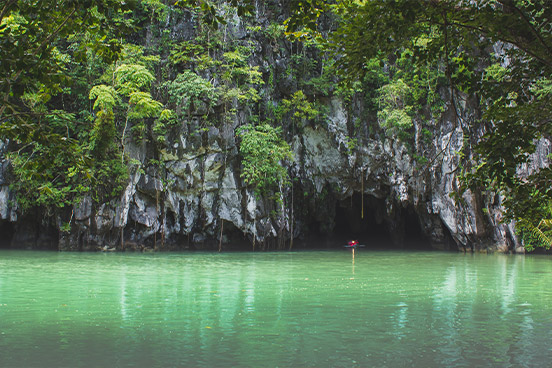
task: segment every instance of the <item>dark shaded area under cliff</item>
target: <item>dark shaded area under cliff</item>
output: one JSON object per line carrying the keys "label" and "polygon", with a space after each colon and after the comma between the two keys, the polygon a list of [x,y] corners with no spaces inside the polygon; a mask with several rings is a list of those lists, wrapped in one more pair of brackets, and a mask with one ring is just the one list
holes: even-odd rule
{"label": "dark shaded area under cliff", "polygon": [[[356,192],[352,197],[342,200],[328,200],[327,223],[322,224],[314,219],[310,225],[308,234],[300,239],[295,239],[293,249],[340,249],[350,240],[356,239],[368,249],[389,250],[433,250],[430,239],[425,235],[420,225],[420,221],[414,209],[409,207],[398,207],[393,210],[392,215],[387,214],[386,201],[369,195],[362,196]],[[27,218],[16,226],[9,221],[0,222],[0,249],[18,248],[23,249],[58,249],[55,239],[60,236],[54,229],[44,227],[34,218]],[[182,250],[189,249],[218,250],[218,239],[205,240],[195,244],[192,236],[184,235],[167,240],[166,247],[161,244],[161,237],[159,234],[156,245],[150,241],[132,248],[126,247],[126,250],[135,249]],[[224,239],[222,251],[242,250],[247,251],[252,249],[251,239],[246,236],[230,222],[225,222],[223,231]],[[285,244],[280,244],[274,238],[271,243],[257,244],[255,250],[288,249],[289,239],[285,239]],[[79,250],[86,249],[79,246],[72,249]],[[92,250],[97,248],[86,248]]]}
{"label": "dark shaded area under cliff", "polygon": [[337,205],[336,210],[334,236],[339,237],[345,240],[355,239],[368,248],[387,249],[431,249],[430,241],[423,233],[417,215],[412,208],[400,209],[393,220],[386,215],[386,205],[385,200],[369,196],[362,198],[359,193],[355,193],[346,205],[346,200]]}
{"label": "dark shaded area under cliff", "polygon": [[55,227],[50,224],[44,224],[35,216],[27,216],[21,218],[16,224],[8,221],[0,221],[0,249],[23,249],[46,250],[58,250],[59,232]]}
{"label": "dark shaded area under cliff", "polygon": [[362,198],[359,193],[355,193],[352,197],[335,203],[335,216],[333,220],[333,227],[330,231],[322,224],[315,221],[309,226],[310,232],[306,238],[299,242],[298,247],[311,248],[326,248],[331,249],[343,247],[349,240],[357,240],[369,249],[416,250],[429,250],[433,249],[429,238],[424,234],[418,217],[413,208],[398,208],[393,218],[387,216],[385,200],[367,195]]}
{"label": "dark shaded area under cliff", "polygon": [[0,224],[0,249],[8,249],[11,247],[11,243],[15,232],[14,225],[13,223],[6,221],[1,221]]}

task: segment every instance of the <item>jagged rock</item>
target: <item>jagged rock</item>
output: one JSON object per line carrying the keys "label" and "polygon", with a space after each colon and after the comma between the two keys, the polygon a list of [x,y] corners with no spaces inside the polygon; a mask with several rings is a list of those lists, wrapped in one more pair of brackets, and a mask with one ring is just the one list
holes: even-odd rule
{"label": "jagged rock", "polygon": [[74,208],[74,212],[75,220],[82,221],[87,219],[91,216],[92,210],[92,204],[93,206],[92,200],[89,196],[85,196],[80,203],[75,205]]}
{"label": "jagged rock", "polygon": [[8,220],[10,217],[10,202],[9,198],[10,194],[8,185],[4,185],[0,187],[0,220]]}
{"label": "jagged rock", "polygon": [[221,202],[218,214],[220,218],[230,222],[238,229],[242,229],[244,224],[241,205],[242,197],[238,187],[238,184],[235,179],[235,175],[233,171],[228,168],[225,171],[222,181],[221,195],[220,198]]}
{"label": "jagged rock", "polygon": [[159,214],[157,209],[159,205],[155,200],[151,198],[140,193],[136,193],[132,204],[129,210],[129,217],[135,222],[143,225],[149,228],[153,228],[154,232],[159,225],[158,218]]}
{"label": "jagged rock", "polygon": [[[102,204],[97,211],[95,215],[95,219],[96,229],[99,233],[105,233],[110,231],[115,225],[114,219],[115,217],[115,211],[107,204]],[[125,221],[126,224],[126,218]],[[121,226],[116,226],[119,227]]]}

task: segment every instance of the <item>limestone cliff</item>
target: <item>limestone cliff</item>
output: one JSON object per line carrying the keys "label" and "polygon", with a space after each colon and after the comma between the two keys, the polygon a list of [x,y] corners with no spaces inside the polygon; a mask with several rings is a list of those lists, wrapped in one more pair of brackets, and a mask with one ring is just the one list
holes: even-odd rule
{"label": "limestone cliff", "polygon": [[[162,168],[151,164],[153,142],[128,139],[126,143],[130,158],[140,163],[131,169],[128,185],[118,200],[96,204],[89,198],[62,213],[48,214],[38,211],[21,215],[15,205],[6,174],[8,163],[3,159],[0,174],[0,216],[5,246],[71,250],[142,249],[146,248],[167,249],[287,249],[292,246],[337,247],[353,236],[368,244],[380,242],[386,246],[404,246],[413,243],[439,249],[523,251],[515,234],[513,224],[501,224],[501,200],[499,194],[466,192],[460,201],[452,198],[458,187],[460,152],[470,139],[474,143],[481,134],[472,123],[478,119],[477,104],[468,98],[458,118],[449,105],[434,124],[430,143],[423,143],[419,124],[415,121],[415,153],[422,153],[429,159],[421,164],[401,141],[377,133],[376,123],[362,114],[362,101],[353,101],[351,109],[335,94],[317,99],[327,110],[321,123],[307,122],[298,130],[283,122],[295,159],[286,164],[292,184],[282,189],[279,200],[257,196],[241,177],[242,167],[236,128],[249,122],[250,111],[235,104],[238,112],[230,119],[200,130],[201,107],[169,133],[156,159],[162,163]],[[297,89],[296,82],[288,73],[293,52],[291,42],[270,40],[262,33],[256,33],[235,16],[225,27],[225,36],[249,42],[253,50],[249,64],[259,67],[265,80],[273,79],[273,86],[262,86],[262,98],[276,104]],[[195,36],[194,19],[187,15],[169,14],[166,24],[173,39],[192,40]],[[273,22],[285,20],[285,13],[276,11],[283,5],[276,1],[259,6],[253,22],[266,30]],[[550,143],[543,141],[534,159],[535,165],[544,165],[550,152]],[[146,28],[144,42],[160,42]],[[70,227],[60,230],[69,219]],[[353,147],[349,144],[353,138],[356,143]]]}

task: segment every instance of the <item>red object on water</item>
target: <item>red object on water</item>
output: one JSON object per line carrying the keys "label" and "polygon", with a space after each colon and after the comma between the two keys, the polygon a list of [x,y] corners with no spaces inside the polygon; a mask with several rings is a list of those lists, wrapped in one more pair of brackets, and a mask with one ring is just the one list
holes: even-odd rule
{"label": "red object on water", "polygon": [[358,241],[354,240],[348,242],[348,246],[353,246],[358,245]]}

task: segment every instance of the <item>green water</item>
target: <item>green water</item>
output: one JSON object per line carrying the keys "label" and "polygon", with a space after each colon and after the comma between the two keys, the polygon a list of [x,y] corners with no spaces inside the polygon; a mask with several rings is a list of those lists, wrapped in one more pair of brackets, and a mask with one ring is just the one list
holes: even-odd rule
{"label": "green water", "polygon": [[359,251],[353,261],[350,252],[237,253],[105,254],[2,251],[0,255],[0,367],[172,367],[238,367],[475,367],[541,367],[548,366],[552,360],[552,258],[544,256],[471,255],[451,253],[413,252],[409,253]]}

